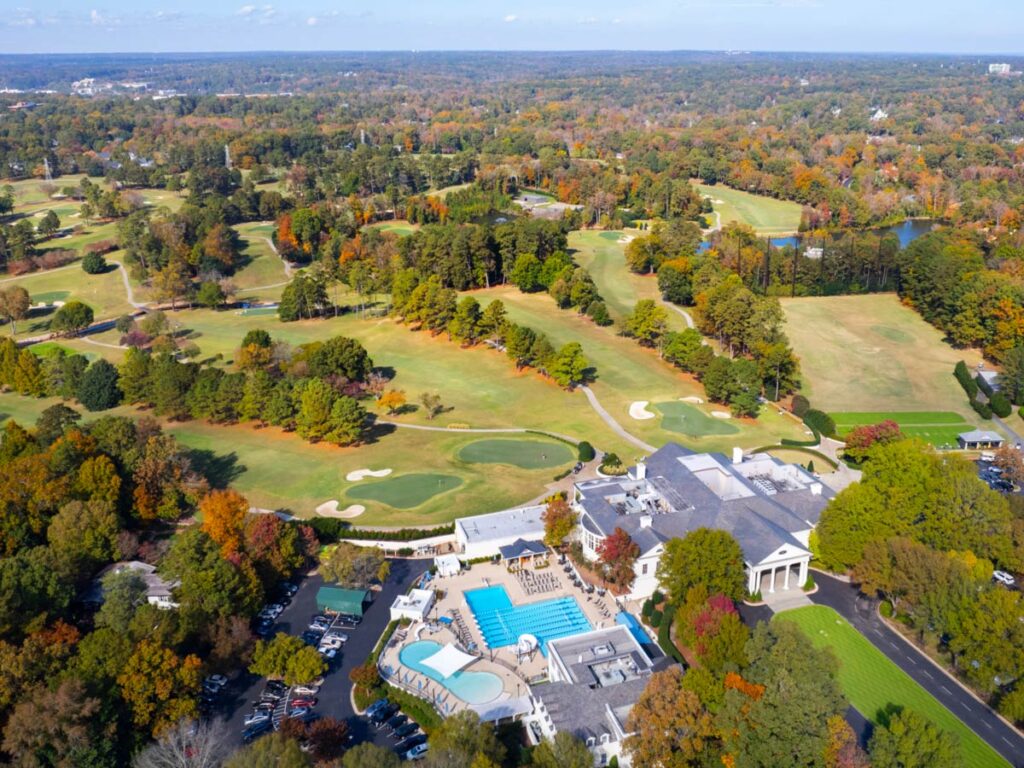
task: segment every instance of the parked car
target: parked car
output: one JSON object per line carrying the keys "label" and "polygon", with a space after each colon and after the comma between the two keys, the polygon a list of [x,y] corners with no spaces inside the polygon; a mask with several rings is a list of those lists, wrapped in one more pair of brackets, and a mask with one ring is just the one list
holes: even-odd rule
{"label": "parked car", "polygon": [[266,721],[271,720],[271,712],[264,710],[255,710],[244,718],[244,725],[248,727],[249,726]]}
{"label": "parked car", "polygon": [[391,718],[384,724],[384,728],[388,731],[393,731],[407,722],[409,718],[404,714],[400,712]]}
{"label": "parked car", "polygon": [[316,645],[319,643],[322,636],[320,632],[312,630],[308,630],[302,633],[301,638],[307,645]]}
{"label": "parked car", "polygon": [[289,719],[296,719],[301,718],[308,714],[312,711],[310,707],[301,707],[294,709],[290,710],[287,715]]}
{"label": "parked car", "polygon": [[324,640],[335,640],[341,643],[346,643],[350,639],[348,635],[336,629],[332,629],[324,634]]}
{"label": "parked car", "polygon": [[365,713],[367,717],[372,717],[377,712],[385,707],[389,704],[389,700],[385,698],[381,698],[372,703],[366,710]]}
{"label": "parked car", "polygon": [[427,742],[427,738],[425,734],[417,734],[399,743],[395,749],[400,754],[404,753],[419,745]]}
{"label": "parked car", "polygon": [[334,660],[338,654],[338,648],[327,648],[325,649],[318,649],[319,652],[324,659],[329,662]]}
{"label": "parked car", "polygon": [[267,720],[252,724],[244,729],[242,733],[242,742],[248,744],[259,736],[270,731],[272,727],[272,721],[268,718]]}
{"label": "parked car", "polygon": [[1011,586],[1015,584],[1015,580],[1014,576],[1007,572],[1000,570],[993,571],[993,579],[1007,586]]}
{"label": "parked car", "polygon": [[302,708],[312,708],[318,703],[318,699],[314,698],[297,698],[290,701],[291,707]]}
{"label": "parked car", "polygon": [[391,736],[399,741],[403,740],[413,735],[420,729],[416,722],[411,721],[406,723],[392,732]]}
{"label": "parked car", "polygon": [[429,749],[429,745],[425,743],[416,746],[402,754],[402,759],[408,761],[415,761],[423,758]]}
{"label": "parked car", "polygon": [[292,692],[299,696],[315,696],[319,691],[319,686],[311,685],[301,685],[293,687]]}
{"label": "parked car", "polygon": [[226,676],[219,674],[215,674],[207,677],[204,681],[205,684],[219,688],[225,688],[228,684],[228,680]]}
{"label": "parked car", "polygon": [[287,594],[291,596],[295,595],[299,589],[298,585],[292,582],[287,581],[279,583],[278,587],[280,591]]}
{"label": "parked car", "polygon": [[334,638],[323,637],[319,642],[317,650],[322,653],[330,649],[339,650],[343,644],[341,641]]}
{"label": "parked car", "polygon": [[370,715],[370,721],[379,727],[382,724],[395,714],[399,709],[398,705],[388,702],[385,706],[375,711],[374,713]]}
{"label": "parked car", "polygon": [[342,626],[355,627],[361,623],[363,617],[352,614],[340,614],[337,618],[337,623]]}

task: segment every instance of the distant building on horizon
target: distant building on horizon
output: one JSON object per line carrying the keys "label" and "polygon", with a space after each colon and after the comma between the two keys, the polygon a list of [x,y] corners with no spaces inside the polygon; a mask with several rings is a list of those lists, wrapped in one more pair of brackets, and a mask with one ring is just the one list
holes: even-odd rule
{"label": "distant building on horizon", "polygon": [[995,75],[1007,75],[1011,73],[1012,69],[1010,63],[990,63],[988,66],[988,73]]}

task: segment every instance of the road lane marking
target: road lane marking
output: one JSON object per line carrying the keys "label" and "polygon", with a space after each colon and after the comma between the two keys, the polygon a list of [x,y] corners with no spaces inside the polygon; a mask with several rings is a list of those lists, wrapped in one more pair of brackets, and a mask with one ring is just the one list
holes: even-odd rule
{"label": "road lane marking", "polygon": [[947,694],[951,696],[953,695],[951,691],[944,685],[941,685],[940,688]]}
{"label": "road lane marking", "polygon": [[926,676],[930,679],[934,679],[931,673],[927,670],[922,670],[922,674]]}

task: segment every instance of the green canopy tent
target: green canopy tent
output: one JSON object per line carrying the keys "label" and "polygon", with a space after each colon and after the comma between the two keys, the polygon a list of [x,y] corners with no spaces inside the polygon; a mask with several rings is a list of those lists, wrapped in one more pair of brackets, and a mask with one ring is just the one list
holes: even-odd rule
{"label": "green canopy tent", "polygon": [[368,590],[350,589],[331,586],[323,586],[318,590],[316,600],[318,610],[326,610],[331,612],[363,616],[363,604],[369,600]]}

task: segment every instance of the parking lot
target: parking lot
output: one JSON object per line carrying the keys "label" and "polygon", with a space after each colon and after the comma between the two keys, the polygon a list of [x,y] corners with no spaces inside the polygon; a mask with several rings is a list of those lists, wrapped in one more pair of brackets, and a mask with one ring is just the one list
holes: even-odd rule
{"label": "parking lot", "polygon": [[[356,716],[351,703],[349,672],[364,662],[370,654],[390,620],[389,607],[397,595],[403,593],[430,565],[430,560],[391,560],[391,576],[381,591],[372,593],[374,599],[365,609],[364,618],[358,626],[340,628],[349,637],[324,677],[324,682],[316,696],[315,714],[347,721],[352,738],[352,744],[368,741],[387,747],[393,746],[393,741],[371,725],[366,718]],[[219,719],[226,723],[227,737],[233,746],[242,745],[243,722],[264,689],[267,680],[243,670],[240,675],[234,676],[217,709]],[[316,596],[318,589],[325,583],[319,575],[311,575],[303,580],[291,602],[279,616],[269,636],[283,632],[299,637],[308,629],[311,617],[317,613]]]}

